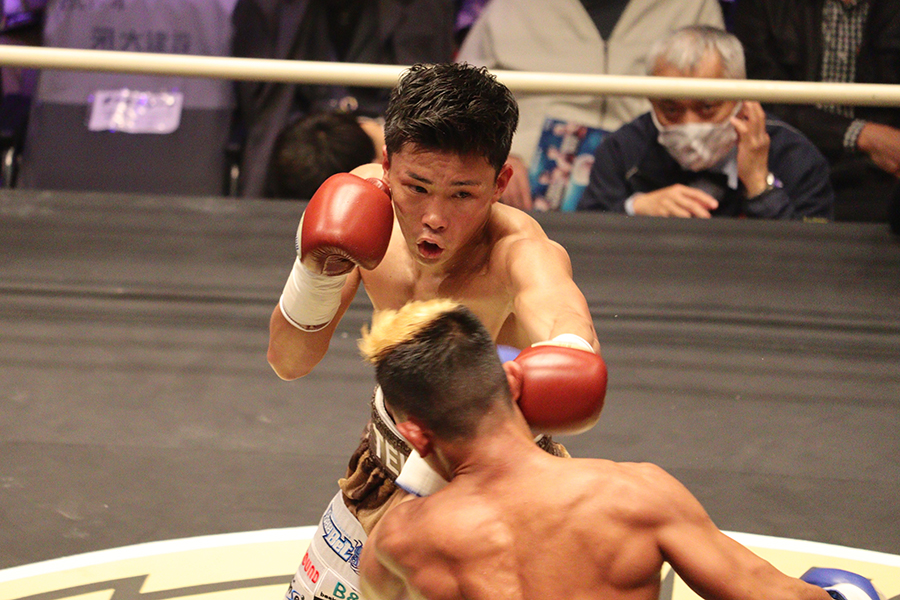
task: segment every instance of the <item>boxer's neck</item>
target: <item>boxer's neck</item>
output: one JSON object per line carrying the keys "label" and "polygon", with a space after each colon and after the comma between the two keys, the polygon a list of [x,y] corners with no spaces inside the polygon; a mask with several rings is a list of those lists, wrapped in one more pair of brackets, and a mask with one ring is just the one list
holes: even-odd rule
{"label": "boxer's neck", "polygon": [[486,420],[479,429],[478,434],[466,440],[439,445],[439,450],[454,478],[459,477],[495,477],[500,474],[519,469],[532,456],[545,455],[545,452],[536,446],[530,428],[518,412],[513,417],[500,420]]}

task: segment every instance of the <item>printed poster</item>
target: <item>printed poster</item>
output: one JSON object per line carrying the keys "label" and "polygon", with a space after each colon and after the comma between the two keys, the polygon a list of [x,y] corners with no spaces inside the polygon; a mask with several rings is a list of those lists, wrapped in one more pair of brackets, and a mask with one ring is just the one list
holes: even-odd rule
{"label": "printed poster", "polygon": [[583,191],[587,185],[596,150],[607,131],[577,123],[548,118],[545,122],[529,172],[529,176],[535,211],[574,211]]}

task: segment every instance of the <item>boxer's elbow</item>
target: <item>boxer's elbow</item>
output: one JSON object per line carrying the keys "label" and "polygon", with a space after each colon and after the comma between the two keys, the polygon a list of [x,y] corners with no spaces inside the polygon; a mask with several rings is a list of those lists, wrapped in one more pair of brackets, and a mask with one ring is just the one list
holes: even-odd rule
{"label": "boxer's elbow", "polygon": [[270,344],[267,353],[267,361],[278,377],[284,380],[289,381],[304,377],[310,373],[319,361],[308,357],[304,357],[300,352],[287,350],[280,348],[276,345]]}
{"label": "boxer's elbow", "polygon": [[302,377],[308,374],[311,370],[295,363],[289,361],[285,361],[279,353],[270,347],[267,353],[267,360],[270,366],[279,378],[286,381],[294,380]]}
{"label": "boxer's elbow", "polygon": [[[294,380],[308,375],[324,355],[324,350],[320,348],[321,344],[309,344],[311,334],[302,332],[285,320],[277,306],[272,315],[270,323],[267,356],[268,363],[279,377],[284,380]],[[327,340],[323,345],[327,351]]]}

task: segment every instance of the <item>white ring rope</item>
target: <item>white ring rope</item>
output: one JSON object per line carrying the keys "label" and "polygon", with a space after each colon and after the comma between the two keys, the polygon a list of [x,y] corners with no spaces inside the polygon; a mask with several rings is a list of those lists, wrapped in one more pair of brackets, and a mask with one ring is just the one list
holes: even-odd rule
{"label": "white ring rope", "polygon": [[[0,66],[133,73],[313,84],[337,84],[366,87],[393,87],[403,70],[404,66],[166,54],[5,45],[0,45]],[[634,96],[664,98],[699,98],[806,104],[820,103],[854,105],[900,106],[900,85],[658,77],[521,72],[496,70],[492,71],[503,83],[516,92]]]}

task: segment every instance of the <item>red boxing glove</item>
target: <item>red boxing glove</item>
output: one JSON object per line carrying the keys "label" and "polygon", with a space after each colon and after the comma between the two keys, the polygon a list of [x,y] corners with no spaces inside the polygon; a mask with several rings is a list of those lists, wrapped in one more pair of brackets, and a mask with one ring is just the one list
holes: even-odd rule
{"label": "red boxing glove", "polygon": [[306,332],[319,331],[328,325],[339,310],[342,290],[349,273],[356,264],[366,269],[374,269],[383,258],[388,247],[393,227],[393,209],[387,186],[378,179],[365,180],[352,174],[343,173],[331,176],[318,189],[309,203],[299,225],[295,243],[298,255],[284,288],[279,304],[282,313],[289,323]]}
{"label": "red boxing glove", "polygon": [[596,424],[604,404],[607,386],[607,370],[603,358],[594,352],[573,348],[549,344],[532,346],[521,351],[514,361],[522,366],[523,378],[518,404],[526,420],[535,432],[550,434],[575,434],[588,430]]}
{"label": "red boxing glove", "polygon": [[374,269],[381,261],[387,250],[393,227],[393,207],[386,185],[378,179],[364,179],[348,173],[340,173],[330,177],[320,186],[311,199],[304,213],[298,238],[298,253],[303,264],[311,273],[334,276],[350,272],[355,264],[367,270]]}

